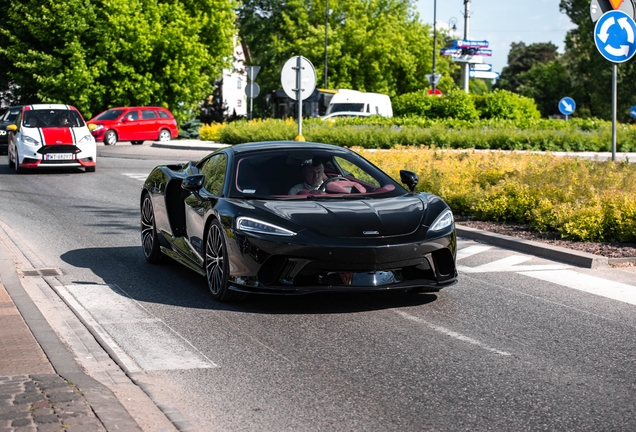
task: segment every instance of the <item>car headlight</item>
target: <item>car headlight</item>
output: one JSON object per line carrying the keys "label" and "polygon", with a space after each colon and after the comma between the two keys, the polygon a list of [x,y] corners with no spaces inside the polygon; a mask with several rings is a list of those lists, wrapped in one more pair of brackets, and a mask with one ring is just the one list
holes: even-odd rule
{"label": "car headlight", "polygon": [[440,231],[450,226],[454,223],[454,220],[452,212],[450,209],[447,209],[439,215],[433,223],[429,229],[429,231]]}
{"label": "car headlight", "polygon": [[104,125],[100,124],[97,124],[95,128],[94,130],[93,128],[93,131],[97,131],[104,128]]}
{"label": "car headlight", "polygon": [[93,139],[92,135],[86,135],[78,141],[78,145],[79,143],[81,145],[90,143]]}
{"label": "car headlight", "polygon": [[237,230],[238,230],[256,233],[283,236],[294,236],[297,234],[291,231],[266,222],[260,221],[252,218],[246,217],[239,217],[236,221],[236,226]]}
{"label": "car headlight", "polygon": [[28,136],[23,135],[23,138],[24,142],[25,142],[32,145],[40,145],[40,142],[33,138]]}

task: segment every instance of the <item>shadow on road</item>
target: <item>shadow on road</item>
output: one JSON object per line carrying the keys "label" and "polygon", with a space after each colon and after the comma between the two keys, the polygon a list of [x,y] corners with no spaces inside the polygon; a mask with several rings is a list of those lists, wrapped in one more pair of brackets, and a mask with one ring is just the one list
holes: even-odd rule
{"label": "shadow on road", "polygon": [[[321,293],[296,296],[264,295],[251,294],[244,300],[233,303],[219,303],[212,299],[208,291],[205,278],[177,263],[167,259],[165,264],[154,265],[146,263],[140,247],[132,247],[79,249],[67,252],[61,256],[62,260],[75,267],[89,269],[110,285],[116,285],[134,299],[141,302],[157,303],[187,308],[224,310],[248,313],[281,314],[333,314],[363,312],[400,307],[418,306],[433,302],[438,298],[434,293],[414,293],[402,291],[389,291],[373,293]],[[82,281],[73,281],[74,284],[93,283]]]}

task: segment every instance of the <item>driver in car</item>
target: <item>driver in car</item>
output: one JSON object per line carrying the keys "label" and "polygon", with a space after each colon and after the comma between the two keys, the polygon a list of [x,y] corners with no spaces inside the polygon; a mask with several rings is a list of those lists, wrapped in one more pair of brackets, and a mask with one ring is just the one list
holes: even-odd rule
{"label": "driver in car", "polygon": [[301,170],[304,181],[292,187],[289,191],[288,195],[296,195],[302,190],[308,190],[310,191],[319,189],[323,182],[327,177],[324,172],[324,166],[321,160],[315,159],[307,160],[301,165]]}

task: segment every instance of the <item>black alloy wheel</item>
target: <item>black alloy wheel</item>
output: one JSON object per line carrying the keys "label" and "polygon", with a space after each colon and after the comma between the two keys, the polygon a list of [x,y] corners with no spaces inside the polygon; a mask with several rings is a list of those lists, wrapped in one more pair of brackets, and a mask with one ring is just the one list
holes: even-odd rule
{"label": "black alloy wheel", "polygon": [[105,145],[115,145],[117,142],[118,138],[117,134],[114,130],[110,130],[106,132],[104,136],[103,141]]}
{"label": "black alloy wheel", "polygon": [[153,205],[150,197],[147,193],[143,200],[141,211],[141,239],[143,251],[146,260],[150,263],[158,263],[162,261],[163,257],[160,248],[158,236],[156,230]]}
{"label": "black alloy wheel", "polygon": [[205,262],[206,278],[209,289],[214,299],[221,302],[237,300],[244,297],[243,293],[233,291],[228,288],[228,279],[229,273],[226,247],[221,225],[217,220],[213,220],[209,226],[206,238],[205,255]]}

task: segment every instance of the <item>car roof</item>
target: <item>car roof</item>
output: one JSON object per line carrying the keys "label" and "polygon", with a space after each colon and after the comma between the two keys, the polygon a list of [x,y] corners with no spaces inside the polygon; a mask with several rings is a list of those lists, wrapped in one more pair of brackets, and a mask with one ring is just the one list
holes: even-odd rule
{"label": "car roof", "polygon": [[28,110],[45,110],[49,109],[68,110],[76,110],[76,108],[70,105],[62,104],[32,104],[30,105],[25,105],[24,107]]}
{"label": "car roof", "polygon": [[237,155],[241,155],[243,153],[276,150],[329,150],[343,153],[350,152],[350,150],[344,148],[329,144],[310,142],[286,141],[269,141],[265,142],[244,143],[235,145],[229,148]]}

